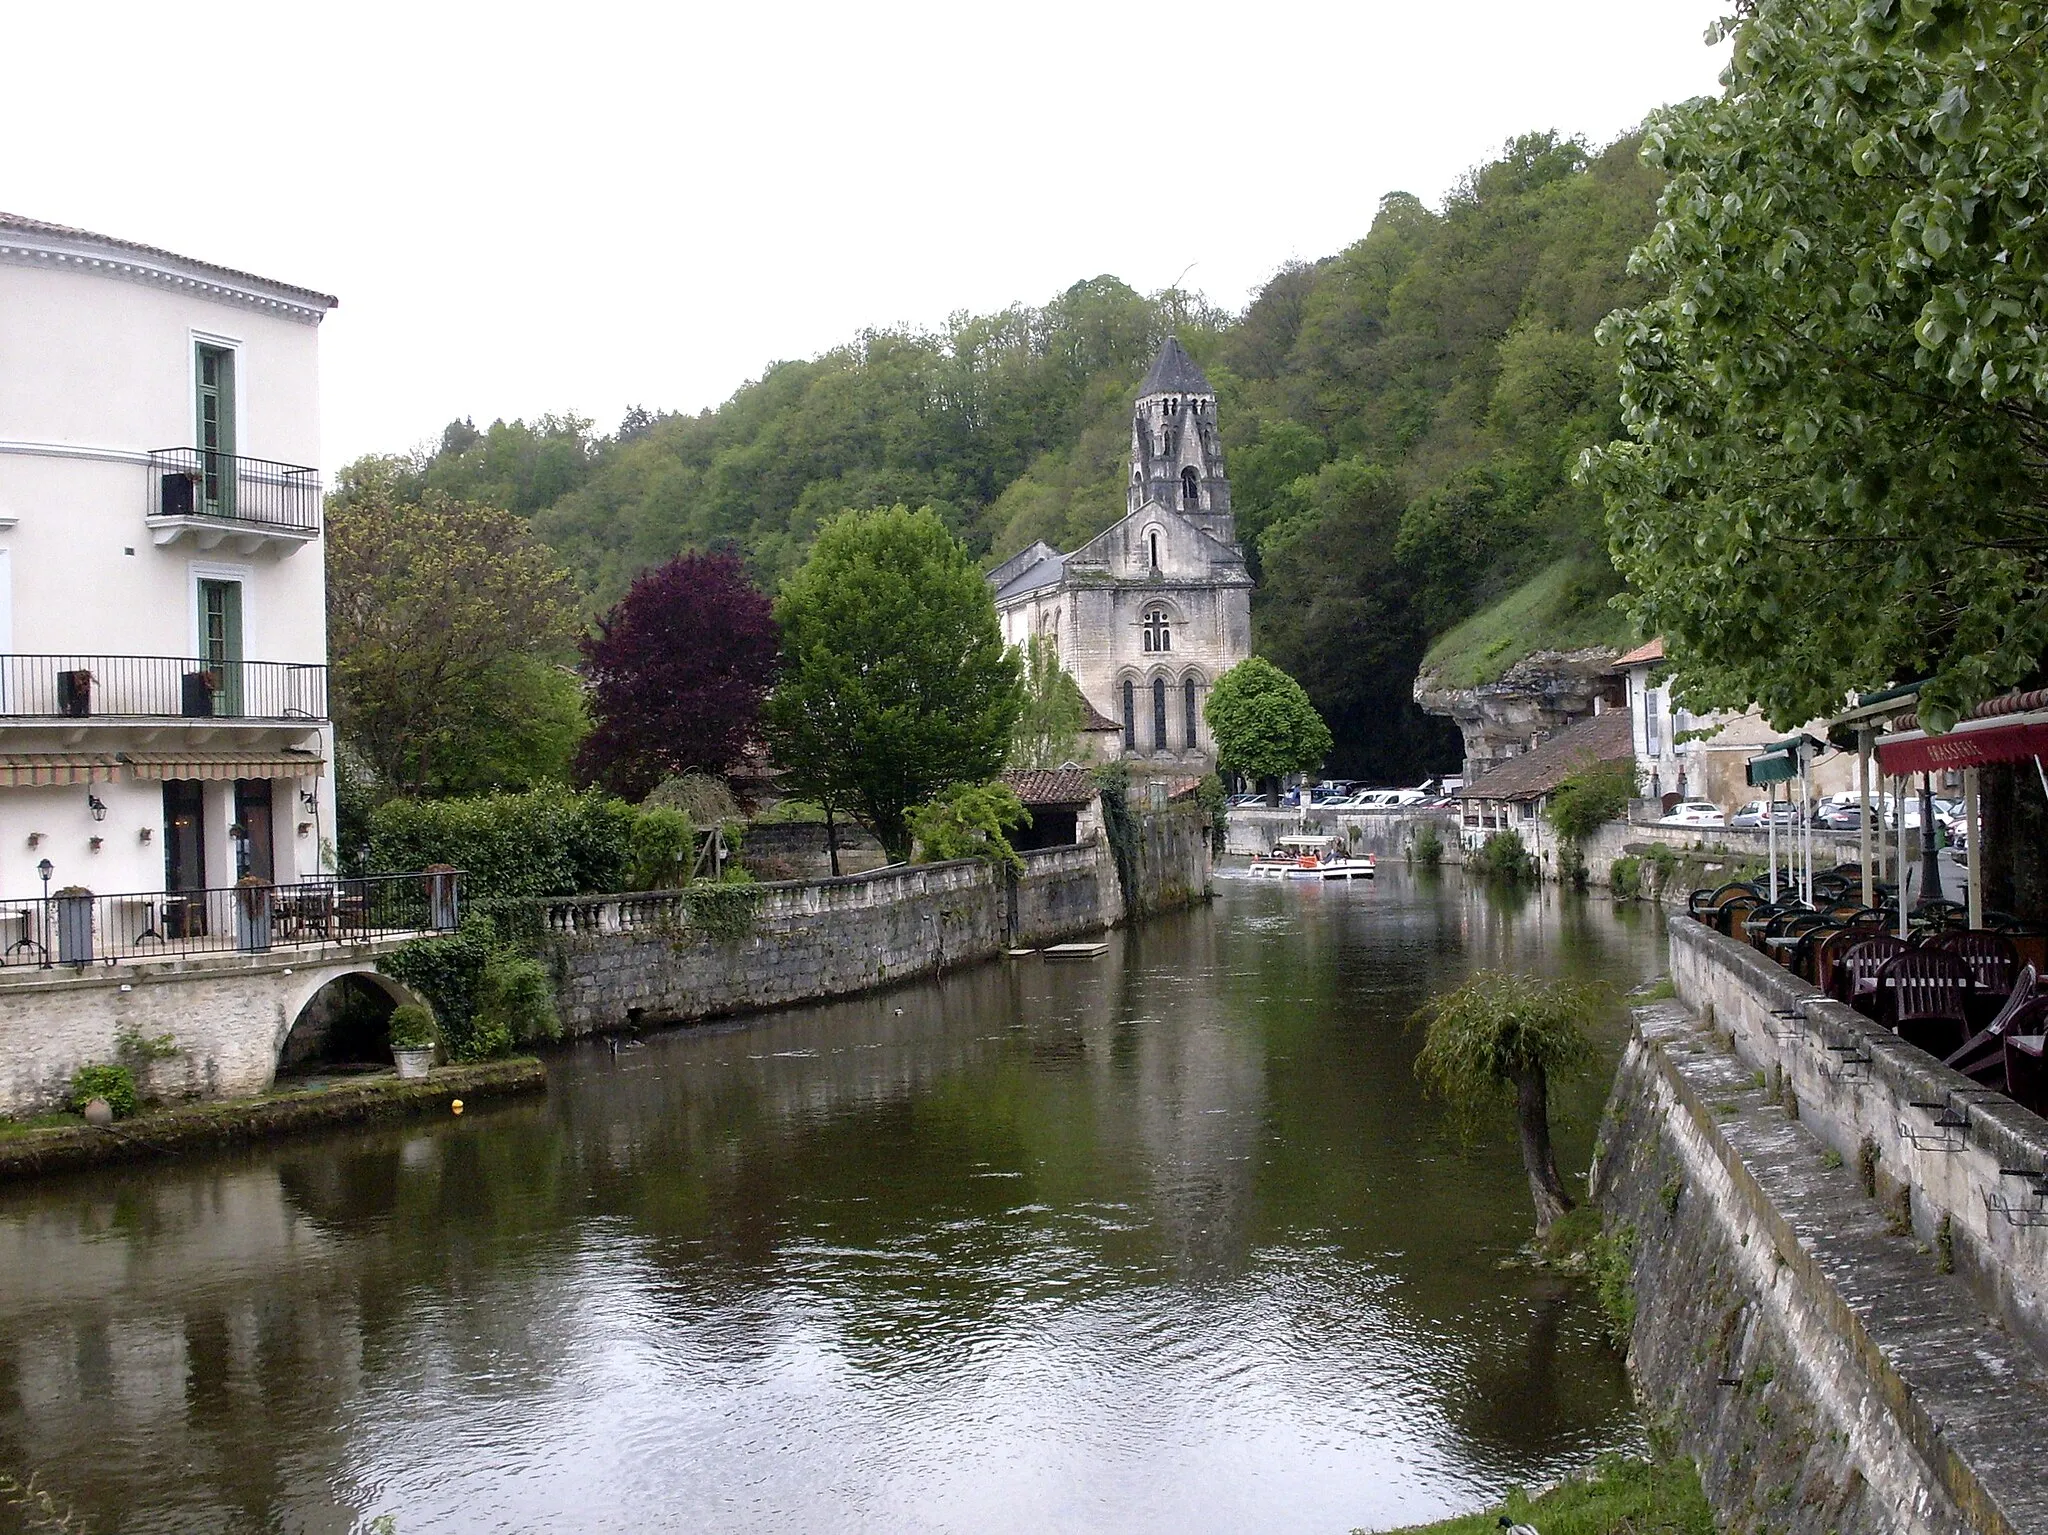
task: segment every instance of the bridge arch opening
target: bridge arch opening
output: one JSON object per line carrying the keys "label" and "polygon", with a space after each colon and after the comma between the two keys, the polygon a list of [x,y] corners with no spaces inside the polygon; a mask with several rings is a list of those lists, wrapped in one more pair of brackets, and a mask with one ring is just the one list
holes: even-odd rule
{"label": "bridge arch opening", "polygon": [[372,971],[354,971],[325,980],[300,1004],[279,1049],[277,1076],[282,1078],[339,1072],[383,1070],[392,1066],[388,1022],[398,1004],[419,1000],[398,982]]}

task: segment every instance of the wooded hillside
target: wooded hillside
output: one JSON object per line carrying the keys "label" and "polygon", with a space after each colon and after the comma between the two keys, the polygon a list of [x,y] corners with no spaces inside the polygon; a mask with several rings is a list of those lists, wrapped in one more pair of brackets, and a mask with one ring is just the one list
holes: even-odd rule
{"label": "wooded hillside", "polygon": [[[1145,297],[1111,276],[1078,283],[1043,307],[955,317],[937,333],[872,331],[813,360],[776,363],[717,408],[692,416],[633,411],[610,436],[573,417],[448,428],[435,452],[381,464],[413,484],[515,510],[560,554],[594,605],[614,600],[637,570],[691,547],[733,547],[771,587],[794,571],[821,519],[847,506],[930,505],[978,557],[999,558],[1038,538],[1071,547],[1122,515],[1132,390],[1163,335],[1176,331],[1215,383],[1241,533],[1262,582],[1253,608],[1257,648],[1302,681],[1337,736],[1333,770],[1391,780],[1456,763],[1456,734],[1414,709],[1409,693],[1432,636],[1468,636],[1445,660],[1462,680],[1483,680],[1549,637],[1620,636],[1597,499],[1569,483],[1579,449],[1618,434],[1614,366],[1592,339],[1601,316],[1643,296],[1625,273],[1628,252],[1652,227],[1657,182],[1628,139],[1597,152],[1550,135],[1529,135],[1471,174],[1433,210],[1408,193],[1385,197],[1366,237],[1333,258],[1281,270],[1235,318],[1179,291]],[[1525,587],[1497,634],[1481,612]]]}

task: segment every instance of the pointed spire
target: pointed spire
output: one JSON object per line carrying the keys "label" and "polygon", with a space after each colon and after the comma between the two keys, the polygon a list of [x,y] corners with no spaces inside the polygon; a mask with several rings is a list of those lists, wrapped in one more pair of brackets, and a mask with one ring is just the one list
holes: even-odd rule
{"label": "pointed spire", "polygon": [[1138,398],[1167,393],[1213,395],[1214,391],[1202,371],[1175,336],[1169,335],[1160,348],[1138,392]]}

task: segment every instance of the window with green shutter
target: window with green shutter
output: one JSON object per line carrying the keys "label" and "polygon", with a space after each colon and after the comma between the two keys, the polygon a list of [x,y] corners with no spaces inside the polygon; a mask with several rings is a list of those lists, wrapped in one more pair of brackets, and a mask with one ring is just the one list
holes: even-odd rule
{"label": "window with green shutter", "polygon": [[234,509],[235,471],[234,353],[228,349],[201,343],[197,346],[197,446],[200,450],[202,511],[207,515],[232,516]]}

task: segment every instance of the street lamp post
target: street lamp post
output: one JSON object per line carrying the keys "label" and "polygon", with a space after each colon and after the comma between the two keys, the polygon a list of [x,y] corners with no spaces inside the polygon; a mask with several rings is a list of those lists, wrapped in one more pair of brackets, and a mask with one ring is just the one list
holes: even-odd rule
{"label": "street lamp post", "polygon": [[50,885],[55,867],[47,857],[38,863],[37,870],[44,888],[42,915],[42,928],[43,934],[41,968],[52,968],[52,961],[50,955],[51,924]]}

